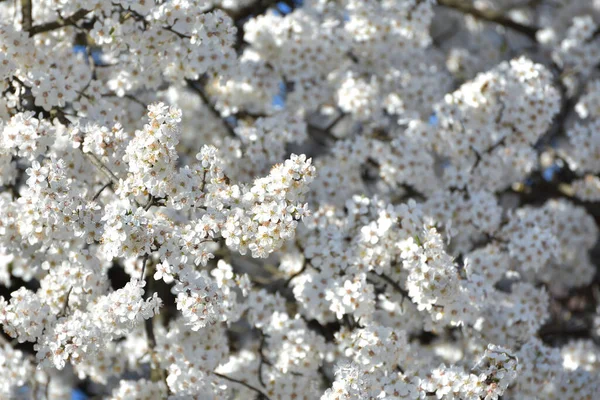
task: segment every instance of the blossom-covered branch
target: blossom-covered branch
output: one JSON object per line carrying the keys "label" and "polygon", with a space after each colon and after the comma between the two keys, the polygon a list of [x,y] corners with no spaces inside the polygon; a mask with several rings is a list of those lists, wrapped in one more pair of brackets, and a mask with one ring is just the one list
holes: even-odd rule
{"label": "blossom-covered branch", "polygon": [[593,399],[600,391],[600,313],[598,247],[600,216],[600,35],[597,5],[590,1],[330,0],[0,1],[0,398],[61,399],[77,396],[112,399],[465,399]]}

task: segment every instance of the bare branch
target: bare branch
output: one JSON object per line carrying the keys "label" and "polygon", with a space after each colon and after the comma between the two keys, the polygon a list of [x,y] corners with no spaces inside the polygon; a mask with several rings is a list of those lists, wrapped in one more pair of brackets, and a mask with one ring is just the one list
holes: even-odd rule
{"label": "bare branch", "polygon": [[264,355],[264,348],[266,344],[266,335],[261,331],[263,330],[259,330],[260,336],[261,336],[259,348],[260,361],[258,371],[258,375],[259,381],[264,387],[265,385],[264,380],[262,374],[264,364],[269,364]]}
{"label": "bare branch", "polygon": [[149,254],[146,254],[143,259],[141,275],[141,278],[139,279],[144,280],[145,278],[146,266],[149,258]]}
{"label": "bare branch", "polygon": [[98,198],[101,194],[107,187],[112,186],[113,182],[111,181],[109,181],[109,182],[102,186],[100,190],[96,193],[92,199],[92,201],[94,201],[98,199]]}
{"label": "bare branch", "polygon": [[22,23],[22,27],[24,31],[26,31],[30,30],[33,24],[32,13],[32,0],[21,0]]}
{"label": "bare branch", "polygon": [[517,22],[511,19],[504,14],[490,9],[483,10],[475,8],[469,1],[461,0],[438,0],[438,4],[447,8],[453,9],[462,13],[471,15],[476,18],[503,26],[525,35],[534,40],[536,40],[537,27],[524,25]]}
{"label": "bare branch", "polygon": [[378,274],[378,276],[388,283],[398,292],[404,297],[408,297],[408,292],[404,289],[396,282],[390,277],[385,274],[381,273],[383,274]]}
{"label": "bare branch", "polygon": [[60,18],[54,21],[30,27],[28,30],[31,37],[40,33],[48,32],[57,29],[67,26],[74,25],[80,20],[84,18],[90,11],[90,10],[81,9],[76,12],[70,16],[65,18],[64,19]]}
{"label": "bare branch", "polygon": [[257,393],[264,398],[268,400],[270,400],[268,396],[263,392],[259,389],[243,381],[233,378],[227,376],[216,372],[213,372],[213,374],[223,379],[240,384],[253,391]]}
{"label": "bare branch", "polygon": [[339,139],[331,132],[346,115],[346,114],[340,111],[340,114],[331,121],[327,126],[322,128],[314,125],[308,124],[307,131],[310,137],[314,139],[318,143],[322,145],[328,145],[327,140],[334,142]]}
{"label": "bare branch", "polygon": [[183,39],[190,39],[191,37],[191,36],[184,34],[173,29],[172,27],[168,26],[164,26],[163,29],[173,33],[179,37]]}
{"label": "bare branch", "polygon": [[63,306],[57,317],[59,317],[59,318],[66,315],[67,310],[69,307],[68,302],[69,304],[69,298],[72,291],[73,287],[71,286],[66,294],[64,304],[63,302]]}

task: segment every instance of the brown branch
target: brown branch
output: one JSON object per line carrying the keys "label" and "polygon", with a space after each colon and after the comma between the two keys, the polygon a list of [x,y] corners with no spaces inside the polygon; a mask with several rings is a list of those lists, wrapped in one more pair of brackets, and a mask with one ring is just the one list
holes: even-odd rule
{"label": "brown branch", "polygon": [[146,266],[149,259],[149,254],[145,254],[143,260],[142,265],[141,276],[140,280],[145,280],[145,278]]}
{"label": "brown branch", "polygon": [[223,374],[218,373],[213,371],[214,375],[226,380],[236,383],[240,384],[251,390],[255,392],[261,396],[265,399],[270,400],[270,399],[264,392],[257,388],[241,380],[235,379]]}
{"label": "brown branch", "polygon": [[284,285],[285,287],[289,287],[291,283],[292,280],[300,275],[304,272],[305,272],[309,263],[306,259],[301,269],[295,273],[290,276],[285,282]]}
{"label": "brown branch", "polygon": [[156,341],[153,328],[153,318],[149,318],[145,320],[145,329],[148,339],[149,347],[153,352],[156,345]]}
{"label": "brown branch", "polygon": [[331,132],[346,115],[344,112],[339,112],[341,113],[325,127],[321,128],[310,124],[307,127],[307,131],[310,137],[318,143],[322,145],[328,145],[327,140],[334,142],[339,139]]}
{"label": "brown branch", "polygon": [[164,26],[163,29],[173,33],[179,37],[183,39],[191,39],[191,36],[184,34],[175,30],[170,26]]}
{"label": "brown branch", "polygon": [[166,202],[168,201],[168,197],[161,197],[163,198],[156,197],[150,194],[147,202],[143,207],[145,211],[147,211],[153,206],[157,206],[161,207],[165,206]]}
{"label": "brown branch", "polygon": [[259,347],[259,352],[260,360],[258,370],[258,377],[259,381],[264,388],[266,386],[262,375],[264,363],[265,364],[271,365],[270,364],[266,359],[264,355],[264,348],[266,344],[266,338],[267,336],[261,331],[263,330],[259,330],[260,335],[261,337]]}
{"label": "brown branch", "polygon": [[[147,338],[150,356],[151,375],[151,379],[153,382],[164,381],[167,391],[170,393],[169,387],[166,380],[166,373],[160,366],[158,355],[156,348],[157,343],[153,323],[156,314],[144,321],[144,326]],[[147,285],[143,298],[148,299],[154,290],[154,279],[149,279],[150,282],[146,281]],[[148,254],[144,254],[141,276],[141,280],[145,280],[146,268],[150,255]],[[149,275],[152,276],[153,267],[151,266]]]}
{"label": "brown branch", "polygon": [[398,292],[404,297],[409,297],[408,292],[404,289],[396,282],[390,277],[385,274],[381,273],[383,274],[376,274],[389,284]]}
{"label": "brown branch", "polygon": [[91,10],[80,9],[70,16],[65,18],[60,18],[56,20],[46,23],[34,26],[33,26],[28,30],[31,37],[40,33],[48,32],[57,29],[67,26],[74,25],[80,20],[84,18]]}
{"label": "brown branch", "polygon": [[31,28],[33,24],[32,13],[32,0],[21,0],[22,25],[23,32],[24,31],[29,31]]}
{"label": "brown branch", "polygon": [[97,193],[96,193],[92,199],[92,201],[94,201],[98,199],[98,198],[104,190],[108,187],[113,185],[113,183],[114,182],[110,181],[109,182],[102,186]]}
{"label": "brown branch", "polygon": [[536,34],[539,28],[532,26],[523,25],[513,20],[502,13],[489,9],[477,9],[469,1],[461,0],[438,0],[438,4],[444,7],[458,11],[464,14],[468,14],[478,19],[500,25],[513,30],[527,36],[532,40],[536,40]]}

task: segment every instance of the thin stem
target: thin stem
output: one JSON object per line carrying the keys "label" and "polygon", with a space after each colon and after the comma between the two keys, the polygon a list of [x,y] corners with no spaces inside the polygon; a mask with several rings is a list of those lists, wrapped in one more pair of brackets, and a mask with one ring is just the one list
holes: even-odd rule
{"label": "thin stem", "polygon": [[164,26],[163,29],[173,33],[179,37],[183,39],[191,39],[191,36],[184,34],[175,30],[170,26]]}
{"label": "thin stem", "polygon": [[144,206],[144,210],[147,211],[151,208],[154,203],[154,196],[150,195],[149,194],[149,198],[147,202]]}
{"label": "thin stem", "polygon": [[86,153],[80,148],[82,152],[92,163],[97,168],[108,177],[113,185],[118,185],[119,179],[107,166],[103,164],[101,160],[93,153]]}
{"label": "thin stem", "polygon": [[102,97],[113,98],[120,98],[118,99],[125,98],[134,102],[139,105],[145,109],[147,108],[147,104],[138,99],[134,96],[130,94],[125,94],[122,96],[118,96],[116,93],[112,92],[108,92],[110,93],[103,94]]}
{"label": "thin stem", "polygon": [[150,349],[151,349],[152,353],[154,353],[154,349],[156,346],[156,339],[154,334],[153,325],[153,318],[149,318],[145,320],[145,328],[148,339]]}
{"label": "thin stem", "polygon": [[121,23],[125,20],[130,17],[134,18],[137,21],[141,22],[146,30],[148,23],[145,16],[135,11],[130,8],[126,8],[121,4],[116,3],[112,2],[112,5],[120,8],[121,12],[126,14],[125,15],[121,14]]}
{"label": "thin stem", "polygon": [[306,269],[309,263],[305,259],[305,261],[301,269],[297,272],[292,275],[285,281],[284,286],[288,288],[292,280],[303,273]]}
{"label": "thin stem", "polygon": [[[108,178],[113,188],[117,187],[119,183],[119,178],[105,165],[102,162],[96,155],[92,153],[88,153],[84,152],[81,146],[79,148],[83,155],[98,169]],[[139,207],[140,205],[134,198],[134,203]],[[61,116],[60,112],[58,115]]]}
{"label": "thin stem", "polygon": [[69,298],[72,291],[73,287],[71,286],[68,291],[62,308],[58,315],[58,317],[61,317],[66,315],[66,312],[68,308]]}
{"label": "thin stem", "polygon": [[149,258],[149,254],[146,254],[143,259],[142,269],[141,274],[141,280],[145,280],[145,273],[147,262]]}
{"label": "thin stem", "polygon": [[96,193],[92,199],[92,201],[94,201],[98,199],[98,198],[101,194],[107,187],[112,186],[113,182],[111,181],[109,181],[109,182],[102,186],[102,188]]}
{"label": "thin stem", "polygon": [[147,211],[153,206],[164,206],[167,200],[167,197],[162,198],[158,198],[151,195],[149,195],[149,197],[148,201],[144,206],[144,210]]}
{"label": "thin stem", "polygon": [[[149,353],[150,355],[151,377],[152,381],[156,382],[161,380],[165,382],[166,389],[170,392],[169,387],[166,381],[166,373],[160,366],[158,355],[156,348],[157,343],[154,328],[154,324],[153,322],[156,315],[153,315],[153,317],[149,318],[144,321],[144,326],[148,342]],[[150,279],[144,294],[144,299],[148,299],[154,291],[154,280]],[[150,256],[151,255],[145,253],[142,267],[141,280],[145,280],[145,276],[146,266]],[[152,275],[152,270],[149,274]]]}
{"label": "thin stem", "polygon": [[243,381],[218,373],[213,371],[213,374],[223,379],[236,383],[240,384],[253,391],[257,393],[264,398],[268,400],[270,400],[270,399],[264,392],[257,388]]}
{"label": "thin stem", "polygon": [[265,344],[266,344],[266,336],[260,329],[259,332],[261,336],[259,347],[259,351],[260,359],[258,371],[258,377],[259,381],[264,388],[266,386],[264,382],[264,380],[262,374],[264,364],[268,363],[265,357],[263,352]]}
{"label": "thin stem", "polygon": [[390,277],[383,273],[377,275],[380,277],[389,284],[397,291],[405,297],[408,297],[408,292],[404,289],[396,282]]}

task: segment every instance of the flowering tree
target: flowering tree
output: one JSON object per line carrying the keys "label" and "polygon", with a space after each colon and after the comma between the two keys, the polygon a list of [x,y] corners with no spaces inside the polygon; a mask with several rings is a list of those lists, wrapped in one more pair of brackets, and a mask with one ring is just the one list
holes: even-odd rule
{"label": "flowering tree", "polygon": [[590,0],[537,1],[517,0],[156,0],[0,0],[0,399],[69,399],[75,389],[83,398],[134,399],[498,399],[596,399],[600,391],[600,276],[592,252],[597,245],[600,204],[600,5]]}

